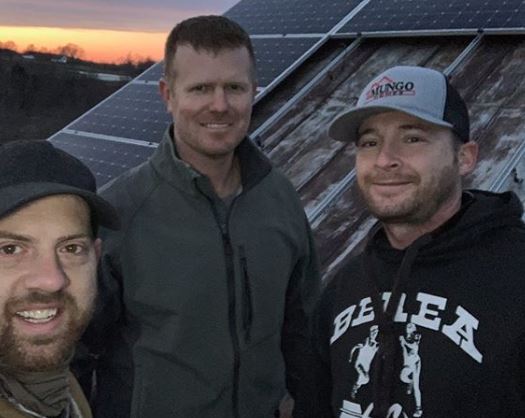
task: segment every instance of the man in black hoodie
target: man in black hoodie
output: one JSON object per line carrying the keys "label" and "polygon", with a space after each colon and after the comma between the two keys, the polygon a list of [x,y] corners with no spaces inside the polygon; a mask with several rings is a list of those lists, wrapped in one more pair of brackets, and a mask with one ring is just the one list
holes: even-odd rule
{"label": "man in black hoodie", "polygon": [[[309,400],[312,417],[378,417],[423,417],[438,418],[525,417],[523,376],[525,345],[525,230],[522,220],[522,204],[512,192],[498,194],[476,190],[462,191],[462,177],[472,171],[477,159],[477,144],[470,141],[468,113],[464,102],[442,73],[421,67],[393,67],[373,79],[363,91],[356,106],[335,119],[328,132],[332,138],[356,143],[356,175],[359,188],[371,212],[380,220],[370,233],[365,251],[350,261],[327,287],[314,317],[313,330],[316,359],[312,365],[318,391],[300,398]],[[380,329],[373,349],[363,344],[376,325]]]}

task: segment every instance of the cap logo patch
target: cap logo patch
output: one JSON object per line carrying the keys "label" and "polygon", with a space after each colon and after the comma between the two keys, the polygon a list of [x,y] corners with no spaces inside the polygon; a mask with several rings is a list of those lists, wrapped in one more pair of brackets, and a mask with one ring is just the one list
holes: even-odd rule
{"label": "cap logo patch", "polygon": [[384,97],[391,96],[414,96],[416,93],[414,82],[410,81],[397,81],[385,76],[380,79],[372,84],[370,88],[366,93],[366,101],[376,100]]}

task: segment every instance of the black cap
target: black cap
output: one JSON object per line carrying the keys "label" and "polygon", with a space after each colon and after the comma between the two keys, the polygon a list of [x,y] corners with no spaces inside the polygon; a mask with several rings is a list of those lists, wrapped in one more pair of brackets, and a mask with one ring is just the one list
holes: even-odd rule
{"label": "black cap", "polygon": [[18,141],[10,142],[0,146],[0,218],[12,213],[22,206],[30,202],[47,196],[61,194],[73,194],[82,197],[88,204],[97,223],[111,229],[118,229],[120,224],[117,212],[113,206],[96,194],[96,181],[89,168],[78,159],[67,153],[55,147],[48,141],[40,140],[36,141]]}

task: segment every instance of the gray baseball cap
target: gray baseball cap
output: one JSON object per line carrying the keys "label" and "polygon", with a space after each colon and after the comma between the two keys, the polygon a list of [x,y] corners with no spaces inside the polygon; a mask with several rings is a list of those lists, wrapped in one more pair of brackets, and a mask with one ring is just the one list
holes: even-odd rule
{"label": "gray baseball cap", "polygon": [[40,140],[36,141],[13,141],[0,146],[0,219],[33,201],[47,196],[61,194],[72,194],[80,196],[88,203],[93,217],[91,221],[111,229],[118,229],[120,224],[117,212],[113,206],[96,193],[96,181],[88,167],[78,159],[62,150],[55,147],[49,141]]}
{"label": "gray baseball cap", "polygon": [[373,79],[361,93],[356,106],[338,115],[332,122],[328,130],[329,136],[337,140],[347,142],[355,142],[358,138],[358,129],[364,120],[373,115],[390,111],[400,111],[416,117],[435,125],[451,128],[465,142],[469,142],[470,128],[468,112],[464,101],[443,73],[432,69],[415,66],[396,66],[385,71]]}

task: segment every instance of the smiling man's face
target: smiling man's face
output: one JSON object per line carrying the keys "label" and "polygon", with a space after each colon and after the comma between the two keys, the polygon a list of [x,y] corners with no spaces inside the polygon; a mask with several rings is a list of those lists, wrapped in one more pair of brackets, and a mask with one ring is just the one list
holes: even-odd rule
{"label": "smiling man's face", "polygon": [[458,198],[461,193],[461,171],[458,162],[458,156],[453,144],[453,134],[450,129],[431,124],[404,113],[395,111],[382,113],[367,118],[360,127],[356,158],[356,172],[359,188],[371,212],[385,224],[425,224],[451,202]]}
{"label": "smiling man's face", "polygon": [[160,90],[168,110],[172,115],[174,122],[174,137],[177,149],[182,159],[192,164],[194,160],[215,159],[231,155],[237,146],[246,135],[249,128],[255,90],[254,69],[248,50],[244,47],[221,50],[217,53],[203,50],[195,50],[191,45],[179,45],[175,53],[172,74],[165,80],[161,80]]}
{"label": "smiling man's face", "polygon": [[72,195],[57,195],[35,200],[0,220],[0,361],[16,370],[37,371],[49,370],[58,367],[67,360],[91,316],[96,290],[96,266],[100,251],[100,241],[92,238],[89,207],[82,198]]}

